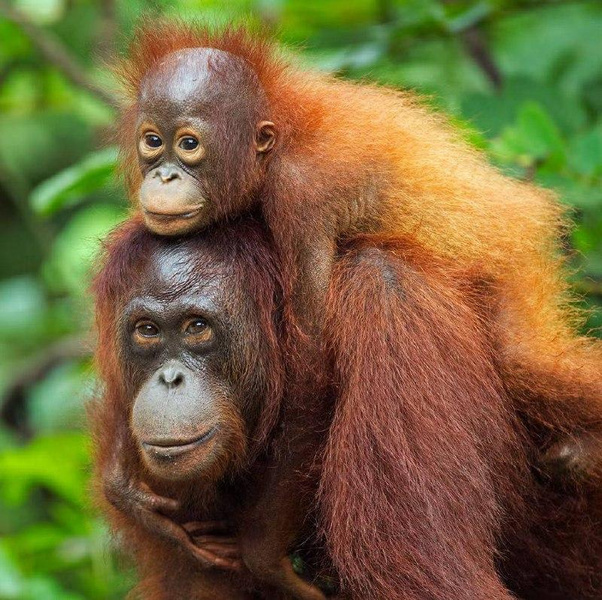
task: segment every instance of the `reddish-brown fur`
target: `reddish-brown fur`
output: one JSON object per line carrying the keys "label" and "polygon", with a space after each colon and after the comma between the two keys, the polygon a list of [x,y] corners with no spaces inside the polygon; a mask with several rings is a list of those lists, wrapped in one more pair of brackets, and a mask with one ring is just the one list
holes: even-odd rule
{"label": "reddish-brown fur", "polygon": [[[501,381],[494,368],[485,329],[448,272],[410,251],[409,257],[415,268],[389,258],[387,248],[379,249],[371,242],[363,252],[351,252],[338,267],[330,298],[331,313],[327,329],[331,331],[341,394],[331,431],[322,480],[322,500],[326,511],[327,537],[337,567],[358,597],[369,599],[394,598],[414,599],[445,598],[480,600],[511,597],[496,575],[494,549],[504,510],[500,501],[523,480],[525,459],[515,416],[508,408]],[[366,553],[366,548],[375,549],[375,556]]]}
{"label": "reddish-brown fur", "polygon": [[[335,411],[324,454],[319,446],[307,447],[302,439],[287,440],[301,448],[306,461],[320,460],[321,469],[312,475],[319,479],[318,513],[327,554],[322,557],[326,564],[333,562],[343,587],[339,597],[366,600],[509,600],[513,593],[526,600],[578,600],[602,597],[602,543],[599,481],[572,484],[563,489],[537,478],[532,466],[536,450],[497,372],[494,326],[498,304],[486,285],[449,263],[428,256],[412,241],[368,237],[345,246],[344,258],[336,264],[328,299],[328,341],[335,370]],[[136,290],[136,282],[157,241],[133,221],[120,229],[109,243],[106,263],[96,281],[99,339],[98,362],[106,389],[94,412],[98,482],[118,447],[119,455],[139,477],[144,477],[133,445],[118,445],[131,438],[127,425],[132,390],[128,390],[128,366],[118,348],[116,326],[121,306]],[[234,365],[244,386],[257,379],[253,364],[271,391],[263,407],[271,424],[280,403],[284,378],[278,352],[278,319],[274,287],[279,287],[276,261],[255,227],[235,227],[207,234],[219,247],[209,253],[225,257],[242,290],[253,289],[259,317],[258,330],[250,333],[249,353]],[[260,585],[218,572],[201,569],[175,546],[151,534],[128,516],[107,507],[112,523],[136,555],[142,576],[140,591],[145,599],[251,598],[244,586]],[[193,481],[184,489],[163,490],[177,497],[188,497],[188,519],[206,518],[213,511],[228,511],[228,501],[205,483],[202,493]],[[198,280],[211,273],[206,247],[198,252]],[[268,358],[258,366],[256,349],[261,336],[267,336]],[[255,524],[245,521],[245,512],[234,517],[240,537]],[[271,426],[256,441],[265,448],[278,437]],[[235,496],[255,495],[257,489],[239,482]],[[241,453],[250,474],[255,469],[254,454]],[[303,356],[286,357],[302,369]],[[307,429],[318,426],[306,415]],[[322,376],[329,377],[329,365],[324,363]],[[237,295],[236,281],[230,293]],[[274,591],[262,597],[278,597]]]}
{"label": "reddish-brown fur", "polygon": [[[343,588],[365,600],[498,599],[515,597],[537,600],[602,597],[601,477],[562,488],[537,476],[538,448],[507,392],[496,368],[495,325],[499,306],[487,286],[476,285],[453,265],[428,257],[413,243],[367,238],[352,246],[337,267],[330,293],[328,327],[340,394],[324,460],[320,496],[330,556],[343,580]],[[569,416],[556,414],[556,421],[547,421],[552,436],[565,428]]]}

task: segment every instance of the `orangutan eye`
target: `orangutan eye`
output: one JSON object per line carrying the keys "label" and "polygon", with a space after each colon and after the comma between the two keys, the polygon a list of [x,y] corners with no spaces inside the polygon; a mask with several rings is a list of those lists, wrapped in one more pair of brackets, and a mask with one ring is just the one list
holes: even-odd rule
{"label": "orangutan eye", "polygon": [[210,341],[213,337],[213,331],[207,320],[197,317],[190,320],[186,325],[184,331],[186,336],[196,343]]}
{"label": "orangutan eye", "polygon": [[174,149],[179,159],[188,166],[194,166],[200,163],[204,158],[206,154],[206,149],[202,144],[198,136],[188,128],[183,128],[182,131],[178,131],[175,136],[176,142]]}
{"label": "orangutan eye", "polygon": [[162,142],[161,138],[157,135],[153,133],[147,133],[144,137],[145,144],[150,148],[154,149],[158,148],[162,146]]}
{"label": "orangutan eye", "polygon": [[199,141],[195,138],[191,136],[186,136],[181,139],[179,143],[180,148],[186,151],[193,151],[197,149],[199,145]]}
{"label": "orangutan eye", "polygon": [[150,321],[139,321],[135,327],[135,335],[144,338],[154,338],[158,337],[160,333],[159,329],[157,325]]}

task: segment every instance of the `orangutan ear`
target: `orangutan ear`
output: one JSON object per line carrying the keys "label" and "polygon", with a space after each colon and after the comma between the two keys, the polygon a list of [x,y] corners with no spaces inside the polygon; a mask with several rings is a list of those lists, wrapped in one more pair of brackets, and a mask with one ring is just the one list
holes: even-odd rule
{"label": "orangutan ear", "polygon": [[268,153],[273,147],[276,140],[276,131],[274,123],[270,121],[262,121],[257,124],[255,139],[255,148],[257,153]]}

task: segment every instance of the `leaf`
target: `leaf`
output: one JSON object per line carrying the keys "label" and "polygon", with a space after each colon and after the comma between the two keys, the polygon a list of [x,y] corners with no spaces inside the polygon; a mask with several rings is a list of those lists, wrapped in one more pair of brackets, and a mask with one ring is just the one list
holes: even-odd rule
{"label": "leaf", "polygon": [[29,391],[27,404],[30,424],[33,430],[39,433],[49,433],[76,429],[85,425],[85,417],[84,404],[86,399],[90,397],[93,383],[89,370],[82,368],[80,360],[58,365],[45,378],[35,384]]}
{"label": "leaf", "polygon": [[84,600],[84,596],[78,594],[74,594],[64,589],[55,579],[41,576],[36,576],[27,581],[25,592],[20,600],[38,600],[43,598],[45,600]]}
{"label": "leaf", "polygon": [[44,313],[47,307],[47,303],[44,292],[39,282],[33,276],[22,276],[5,280],[0,283],[0,327],[3,337],[16,340],[20,337],[34,334],[39,331],[40,315]]}
{"label": "leaf", "polygon": [[66,207],[76,205],[92,193],[105,186],[111,181],[117,164],[117,149],[112,147],[92,153],[80,162],[60,172],[43,182],[32,191],[30,198],[30,202],[34,210],[41,215],[48,216]]}
{"label": "leaf", "polygon": [[591,177],[602,173],[602,129],[601,127],[576,137],[571,140],[568,150],[568,165],[578,174]]}
{"label": "leaf", "polygon": [[40,486],[46,487],[60,497],[77,505],[83,505],[87,494],[85,481],[87,468],[89,464],[89,451],[86,437],[81,433],[58,434],[60,435],[38,437],[26,446],[6,450],[0,453],[0,493],[8,504],[16,505],[23,502],[33,488]]}
{"label": "leaf", "polygon": [[17,566],[5,547],[5,542],[0,540],[0,598],[7,599],[15,599],[19,598],[22,592],[23,584],[22,577]]}
{"label": "leaf", "polygon": [[457,15],[447,17],[447,28],[450,33],[456,34],[476,25],[490,15],[492,11],[492,7],[489,2],[477,2],[476,4],[470,5]]}
{"label": "leaf", "polygon": [[65,529],[51,522],[37,521],[33,525],[21,528],[13,535],[6,537],[9,544],[18,550],[19,554],[30,555],[43,552],[47,555],[51,552],[68,538],[69,534]]}
{"label": "leaf", "polygon": [[[0,88],[0,160],[7,177],[13,177],[17,181],[25,181],[29,184],[36,184],[73,164],[89,152],[93,133],[92,126],[76,113],[67,111],[65,106],[60,110],[50,108],[30,113],[28,104],[33,102],[37,106],[40,102],[42,91],[47,91],[46,82],[32,69],[22,69]],[[67,104],[63,98],[62,105]]]}
{"label": "leaf", "polygon": [[111,204],[95,204],[80,210],[74,215],[56,238],[52,251],[45,264],[43,272],[48,285],[53,291],[62,292],[67,291],[76,297],[80,297],[86,292],[91,268],[101,240],[125,215],[122,208]]}
{"label": "leaf", "polygon": [[17,8],[21,11],[30,19],[38,24],[50,24],[55,22],[62,18],[65,10],[65,4],[63,0],[17,0],[15,3]]}
{"label": "leaf", "polygon": [[542,158],[554,152],[564,152],[564,147],[563,140],[557,127],[545,109],[535,102],[526,102],[519,114],[518,125],[533,154],[538,157]]}
{"label": "leaf", "polygon": [[516,120],[524,106],[528,102],[534,102],[541,106],[550,116],[564,134],[574,133],[582,128],[587,121],[587,117],[580,98],[572,95],[566,94],[553,85],[533,79],[522,77],[506,76],[503,88],[499,94],[487,93],[469,93],[463,96],[461,106],[463,115],[473,121],[476,126],[491,136],[497,135],[507,126]]}
{"label": "leaf", "polygon": [[[506,18],[496,19],[491,37],[492,51],[504,73],[508,76],[522,75],[542,83],[549,82],[557,92],[562,92],[572,95],[582,88],[583,83],[600,74],[602,66],[602,54],[600,50],[600,33],[602,25],[602,7],[600,2],[520,2],[521,10],[511,10]],[[559,63],[571,56],[575,57],[571,70],[563,69],[562,78],[557,78]],[[564,109],[562,102],[558,99],[558,109]]]}
{"label": "leaf", "polygon": [[501,136],[492,142],[492,149],[495,155],[502,161],[515,162],[522,166],[527,167],[547,161],[557,168],[564,164],[565,156],[564,142],[556,125],[544,108],[534,102],[525,102],[520,110],[515,124],[504,129]]}

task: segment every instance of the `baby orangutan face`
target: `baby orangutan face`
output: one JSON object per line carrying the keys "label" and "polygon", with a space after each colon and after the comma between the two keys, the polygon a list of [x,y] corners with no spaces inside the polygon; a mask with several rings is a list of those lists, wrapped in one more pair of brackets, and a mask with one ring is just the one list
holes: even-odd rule
{"label": "baby orangutan face", "polygon": [[261,118],[267,111],[265,97],[254,73],[242,60],[225,52],[206,48],[183,49],[170,54],[148,73],[141,86],[138,101],[137,128],[137,150],[143,179],[138,192],[140,206],[147,227],[156,234],[175,236],[197,231],[224,217],[239,213],[248,207],[261,175],[261,157],[270,151],[276,141],[274,124]]}

